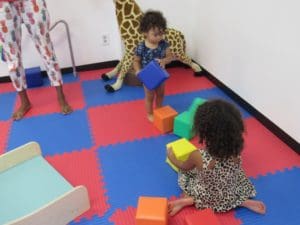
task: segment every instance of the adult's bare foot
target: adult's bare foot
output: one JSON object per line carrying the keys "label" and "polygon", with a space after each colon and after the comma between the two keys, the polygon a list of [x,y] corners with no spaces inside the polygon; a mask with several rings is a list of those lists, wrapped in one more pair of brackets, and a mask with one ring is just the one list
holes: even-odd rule
{"label": "adult's bare foot", "polygon": [[69,104],[67,102],[65,96],[63,92],[63,90],[62,86],[57,86],[56,88],[58,100],[59,104],[61,108],[61,113],[64,115],[71,114],[69,113],[73,112],[73,110]]}
{"label": "adult's bare foot", "polygon": [[29,103],[25,103],[27,104],[23,104],[13,113],[12,118],[15,121],[17,121],[23,118],[26,113],[31,109],[31,104]]}
{"label": "adult's bare foot", "polygon": [[249,200],[244,201],[241,206],[248,208],[250,210],[260,214],[265,214],[266,212],[266,207],[263,202],[255,200],[247,199]]}
{"label": "adult's bare foot", "polygon": [[65,101],[63,102],[61,102],[59,103],[61,108],[61,112],[64,116],[65,115],[72,113],[73,111],[72,107]]}

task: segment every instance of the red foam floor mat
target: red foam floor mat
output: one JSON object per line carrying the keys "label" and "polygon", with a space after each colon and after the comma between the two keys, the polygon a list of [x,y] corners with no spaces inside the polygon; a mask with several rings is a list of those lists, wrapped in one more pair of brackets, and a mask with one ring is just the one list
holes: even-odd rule
{"label": "red foam floor mat", "polygon": [[67,180],[74,186],[84,185],[88,190],[91,207],[88,211],[78,218],[77,220],[84,218],[90,219],[92,216],[96,215],[100,217],[104,215],[109,208],[108,199],[106,195],[106,191],[104,188],[104,183],[102,175],[100,162],[97,159],[97,154],[94,148],[80,151],[75,151],[71,153],[67,153],[50,157],[46,157],[47,161]]}
{"label": "red foam floor mat", "polygon": [[[197,77],[193,76],[194,72],[190,69],[180,68],[181,67],[177,68],[171,68],[167,70],[170,74],[170,78],[166,81],[166,87],[165,91],[166,95],[170,95],[175,94],[187,92],[196,91],[203,89],[207,89],[215,87],[215,85],[205,77]],[[90,71],[82,72],[81,71],[79,76],[81,81],[101,79],[101,74],[108,72],[114,68],[109,68],[107,69],[96,70]]]}
{"label": "red foam floor mat", "polygon": [[92,80],[101,79],[101,75],[104,73],[106,73],[112,70],[114,68],[105,68],[107,69],[103,69],[88,71],[80,72],[79,75],[79,77],[81,81],[85,81]]}
{"label": "red foam floor mat", "polygon": [[259,175],[265,175],[268,173],[275,173],[276,171],[280,171],[286,168],[290,168],[296,166],[300,167],[300,155],[291,150],[287,145],[278,138],[254,118],[245,119],[245,123],[247,132],[245,135],[245,146],[244,150],[242,154],[243,160],[243,165],[247,175],[251,177],[256,177]]}
{"label": "red foam floor mat", "polygon": [[204,89],[208,89],[216,87],[215,86],[215,85],[205,77],[196,77],[193,75],[194,73],[191,69],[179,68],[171,68],[167,70],[169,71],[170,77],[166,82],[165,95],[169,95],[188,92],[197,91]]}
{"label": "red foam floor mat", "polygon": [[[54,87],[40,87],[42,88],[27,89],[28,96],[33,106],[30,110],[25,116],[25,118],[35,116],[48,114],[55,113],[60,113],[61,111],[59,104],[58,104],[56,91]],[[85,104],[83,93],[80,83],[69,83],[63,85],[64,94],[66,98],[73,110],[78,110],[84,108]],[[19,108],[20,102],[19,97],[17,101],[15,109]]]}
{"label": "red foam floor mat", "polygon": [[10,92],[15,92],[15,90],[12,84],[13,83],[7,82],[9,83],[1,83],[0,94]]}
{"label": "red foam floor mat", "polygon": [[9,121],[0,121],[0,155],[4,153],[5,153],[6,148],[9,135],[11,124],[11,120]]}
{"label": "red foam floor mat", "polygon": [[138,140],[142,138],[148,138],[153,136],[157,136],[161,134],[147,118],[144,104],[144,100],[135,101],[109,105],[96,107],[88,109],[88,113],[91,126],[93,140],[97,146],[104,145],[112,144],[121,143],[128,141]]}
{"label": "red foam floor mat", "polygon": [[[114,214],[109,218],[110,222],[112,222],[116,225],[130,225],[135,224],[135,220],[136,208],[132,207],[129,207],[125,210],[119,210],[121,209],[116,210]],[[187,207],[173,217],[169,217],[168,220],[168,224],[171,225],[185,225],[185,220],[184,222],[185,216],[186,216],[190,214],[197,213],[197,210],[193,207]],[[216,214],[219,220],[221,225],[240,225],[242,224],[240,220],[235,218],[234,214],[234,210],[226,213],[220,213]]]}

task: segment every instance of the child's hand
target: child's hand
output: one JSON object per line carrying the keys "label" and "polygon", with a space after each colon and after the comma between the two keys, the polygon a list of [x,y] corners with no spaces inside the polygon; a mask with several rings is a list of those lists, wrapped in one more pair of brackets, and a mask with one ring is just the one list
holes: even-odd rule
{"label": "child's hand", "polygon": [[172,147],[168,147],[167,150],[167,156],[172,162],[175,158],[176,161],[176,157],[173,151]]}
{"label": "child's hand", "polygon": [[156,60],[162,68],[165,68],[166,63],[164,59],[156,59]]}
{"label": "child's hand", "polygon": [[136,77],[140,72],[142,70],[139,70],[135,72]]}

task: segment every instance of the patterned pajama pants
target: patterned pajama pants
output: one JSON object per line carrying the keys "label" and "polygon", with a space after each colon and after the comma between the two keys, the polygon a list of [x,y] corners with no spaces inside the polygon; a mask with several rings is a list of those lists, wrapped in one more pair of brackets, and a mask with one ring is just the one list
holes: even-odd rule
{"label": "patterned pajama pants", "polygon": [[60,69],[54,52],[53,45],[50,38],[49,31],[50,22],[49,15],[46,5],[45,0],[17,0],[13,2],[0,2],[0,43],[3,46],[4,56],[8,66],[11,81],[18,92],[27,89],[24,69],[22,61],[21,43],[22,39],[21,26],[24,23],[35,45],[43,60],[52,86],[58,86],[62,85],[62,79]]}

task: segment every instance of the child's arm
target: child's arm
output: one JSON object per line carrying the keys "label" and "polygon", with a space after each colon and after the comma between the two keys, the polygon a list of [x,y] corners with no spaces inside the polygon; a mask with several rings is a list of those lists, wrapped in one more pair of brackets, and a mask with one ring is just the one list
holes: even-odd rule
{"label": "child's arm", "polygon": [[140,57],[136,55],[134,55],[133,68],[135,72],[136,75],[140,72],[141,68],[141,57]]}
{"label": "child's arm", "polygon": [[165,68],[165,65],[171,62],[172,60],[173,62],[173,55],[169,47],[166,49],[166,57],[161,59],[158,59],[158,61],[161,67]]}
{"label": "child's arm", "polygon": [[198,170],[202,170],[203,168],[203,164],[202,157],[199,151],[194,151],[191,153],[190,154],[187,160],[183,162],[179,160],[178,160],[173,152],[172,148],[168,148],[167,151],[167,155],[170,161],[177,167],[182,170],[190,170],[196,167]]}

